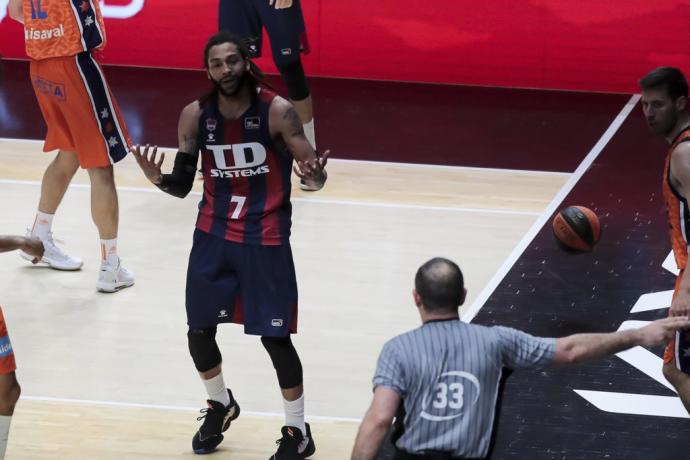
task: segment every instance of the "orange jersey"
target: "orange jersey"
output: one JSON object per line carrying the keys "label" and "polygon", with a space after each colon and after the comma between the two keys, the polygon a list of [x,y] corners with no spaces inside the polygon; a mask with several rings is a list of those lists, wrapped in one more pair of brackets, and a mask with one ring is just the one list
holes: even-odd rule
{"label": "orange jersey", "polygon": [[675,189],[670,180],[670,173],[671,155],[679,143],[690,141],[690,126],[678,135],[672,144],[666,159],[663,178],[662,190],[667,210],[667,215],[669,224],[671,244],[676,262],[678,268],[682,270],[686,268],[688,257],[687,244],[688,246],[688,231],[690,231],[690,210],[687,199],[685,198]]}
{"label": "orange jersey", "polygon": [[0,307],[0,375],[8,374],[14,372],[16,369],[16,364],[12,346],[9,337],[2,309]]}
{"label": "orange jersey", "polygon": [[73,56],[79,53],[103,47],[106,41],[104,25],[100,9],[99,0],[22,0],[25,35],[25,44],[27,55],[36,61],[51,58]]}

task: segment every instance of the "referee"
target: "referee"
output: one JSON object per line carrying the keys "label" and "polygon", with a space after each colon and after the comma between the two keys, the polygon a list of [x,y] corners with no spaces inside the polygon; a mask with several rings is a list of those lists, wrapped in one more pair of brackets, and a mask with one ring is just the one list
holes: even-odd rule
{"label": "referee", "polygon": [[[649,347],[664,343],[671,339],[677,329],[690,327],[688,317],[671,317],[653,322],[640,329],[601,334],[577,334],[562,338],[538,338],[517,330],[501,326],[489,327],[464,323],[459,319],[458,308],[464,302],[466,294],[461,271],[454,262],[441,258],[434,258],[422,265],[416,273],[413,296],[421,317],[422,326],[392,339],[385,344],[379,358],[373,381],[374,393],[373,400],[359,429],[351,460],[370,460],[375,458],[394,417],[402,422],[401,431],[394,434],[395,460],[418,459],[484,459],[488,453],[500,377],[503,368],[517,369],[538,368],[553,364],[567,364],[606,357],[637,345]],[[396,414],[402,402],[403,414]]]}

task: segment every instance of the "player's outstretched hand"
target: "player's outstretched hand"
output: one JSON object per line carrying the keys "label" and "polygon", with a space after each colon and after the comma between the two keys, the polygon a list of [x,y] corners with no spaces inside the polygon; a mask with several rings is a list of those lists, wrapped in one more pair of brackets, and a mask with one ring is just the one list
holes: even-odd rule
{"label": "player's outstretched hand", "polygon": [[291,7],[293,3],[293,0],[269,0],[269,5],[275,7],[275,9],[286,9]]}
{"label": "player's outstretched hand", "polygon": [[157,145],[152,147],[148,144],[142,150],[140,145],[135,145],[133,146],[130,151],[135,158],[145,175],[153,184],[160,184],[162,179],[161,164],[162,166],[165,156],[165,154],[161,152],[160,158],[157,158],[158,149]]}
{"label": "player's outstretched hand", "polygon": [[39,238],[35,237],[24,237],[24,240],[22,244],[21,250],[34,257],[32,260],[32,263],[36,264],[42,259],[44,252],[44,246],[42,242]]}
{"label": "player's outstretched hand", "polygon": [[298,177],[306,182],[313,184],[320,189],[323,186],[327,178],[325,168],[331,150],[326,150],[320,157],[310,161],[302,161],[296,160],[295,165],[293,168],[295,173]]}
{"label": "player's outstretched hand", "polygon": [[666,343],[673,338],[677,330],[690,328],[690,319],[685,316],[677,316],[661,319],[653,322],[639,329],[639,341],[641,346],[650,347]]}

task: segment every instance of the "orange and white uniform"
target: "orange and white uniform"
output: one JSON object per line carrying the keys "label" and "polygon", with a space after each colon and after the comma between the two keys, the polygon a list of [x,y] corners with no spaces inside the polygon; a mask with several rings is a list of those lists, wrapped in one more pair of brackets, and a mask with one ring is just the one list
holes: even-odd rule
{"label": "orange and white uniform", "polygon": [[0,306],[0,375],[10,374],[16,370],[16,364],[12,346],[9,337],[3,313]]}
{"label": "orange and white uniform", "polygon": [[[672,153],[679,144],[685,142],[690,142],[690,125],[684,130],[673,141],[666,159],[664,170],[662,188],[663,196],[666,204],[671,244],[676,264],[680,272],[676,280],[673,298],[677,295],[682,277],[686,268],[688,259],[688,234],[690,230],[690,209],[687,198],[683,197],[674,187],[670,180],[670,166]],[[678,363],[677,355],[679,351],[676,346],[676,340],[672,340],[667,346],[664,353],[664,363],[674,362]],[[677,333],[690,334],[690,331],[681,331]]]}
{"label": "orange and white uniform", "polygon": [[44,148],[44,152],[59,149],[78,153],[81,167],[88,168],[107,166],[121,160],[128,153],[130,140],[115,99],[110,91],[100,66],[91,54],[91,50],[103,49],[106,42],[105,30],[98,0],[22,0],[26,52],[31,59],[30,72],[35,93],[48,128]]}

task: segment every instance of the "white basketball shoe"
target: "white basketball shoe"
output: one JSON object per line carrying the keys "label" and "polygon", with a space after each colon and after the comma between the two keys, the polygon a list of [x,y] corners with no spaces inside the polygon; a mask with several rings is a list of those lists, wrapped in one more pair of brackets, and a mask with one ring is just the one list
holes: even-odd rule
{"label": "white basketball shoe", "polygon": [[119,258],[118,259],[118,264],[115,266],[106,262],[102,262],[100,267],[99,276],[96,287],[99,292],[113,293],[125,288],[132,286],[134,283],[134,276],[132,272],[123,267]]}
{"label": "white basketball shoe", "polygon": [[[58,270],[72,271],[81,269],[83,262],[81,259],[69,255],[64,252],[56,245],[56,241],[61,242],[53,239],[52,231],[50,232],[45,239],[41,239],[44,246],[44,254],[39,264],[45,265]],[[24,260],[33,261],[34,257],[21,250],[20,255]],[[27,236],[31,236],[31,232],[27,232]]]}

